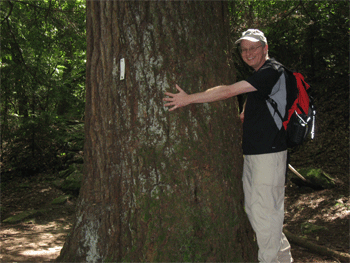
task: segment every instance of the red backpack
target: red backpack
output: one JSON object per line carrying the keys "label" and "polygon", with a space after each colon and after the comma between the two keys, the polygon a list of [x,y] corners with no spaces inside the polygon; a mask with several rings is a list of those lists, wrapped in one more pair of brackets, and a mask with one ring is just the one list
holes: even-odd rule
{"label": "red backpack", "polygon": [[302,74],[295,72],[293,72],[283,66],[286,78],[287,96],[287,114],[283,118],[278,110],[275,101],[269,97],[267,100],[272,106],[282,120],[284,129],[286,130],[287,143],[288,147],[294,147],[302,144],[306,137],[310,134],[311,139],[314,139],[316,110],[313,101],[312,97],[310,97],[308,93],[310,85],[306,83]]}

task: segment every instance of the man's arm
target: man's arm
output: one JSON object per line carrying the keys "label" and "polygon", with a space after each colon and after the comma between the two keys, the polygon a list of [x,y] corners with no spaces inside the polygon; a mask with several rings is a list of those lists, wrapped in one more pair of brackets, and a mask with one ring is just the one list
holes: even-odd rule
{"label": "man's arm", "polygon": [[168,102],[163,106],[169,107],[174,106],[168,110],[172,111],[176,109],[190,104],[212,102],[226,99],[244,93],[252,92],[257,90],[250,84],[246,81],[241,81],[230,85],[226,85],[214,87],[202,92],[192,94],[188,94],[181,89],[177,84],[176,89],[180,92],[175,94],[168,92],[164,93],[167,97],[162,100]]}

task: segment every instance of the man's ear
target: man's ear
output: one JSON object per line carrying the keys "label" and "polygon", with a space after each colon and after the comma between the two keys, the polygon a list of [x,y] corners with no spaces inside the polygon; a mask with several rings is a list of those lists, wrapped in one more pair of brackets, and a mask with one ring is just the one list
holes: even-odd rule
{"label": "man's ear", "polygon": [[268,50],[268,45],[265,45],[264,50],[264,54],[267,54]]}

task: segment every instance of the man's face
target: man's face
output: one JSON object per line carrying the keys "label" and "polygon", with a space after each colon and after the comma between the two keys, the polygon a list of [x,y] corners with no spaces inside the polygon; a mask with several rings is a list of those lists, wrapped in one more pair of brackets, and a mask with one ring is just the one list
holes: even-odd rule
{"label": "man's face", "polygon": [[241,55],[243,60],[256,71],[264,64],[267,58],[266,57],[268,46],[263,47],[262,43],[260,42],[253,42],[246,40],[242,40],[241,43],[241,51],[242,51]]}

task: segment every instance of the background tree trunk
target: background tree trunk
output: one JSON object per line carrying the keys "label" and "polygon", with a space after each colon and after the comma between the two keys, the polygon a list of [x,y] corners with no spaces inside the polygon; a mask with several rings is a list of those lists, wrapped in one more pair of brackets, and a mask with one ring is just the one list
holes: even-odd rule
{"label": "background tree trunk", "polygon": [[[235,98],[215,103],[190,106],[171,113],[164,109],[162,99],[166,90],[175,90],[176,83],[190,93],[201,91],[215,85],[233,83],[233,73],[228,66],[227,56],[230,52],[226,23],[226,3],[217,2],[163,1],[134,2],[128,1],[87,1],[87,84],[85,134],[85,175],[77,206],[76,221],[57,261],[85,261],[90,262],[113,261],[254,261],[257,257],[257,250],[253,235],[242,206],[243,198],[241,183],[242,164],[241,133],[237,102]],[[125,80],[120,80],[120,58],[126,61]]]}

